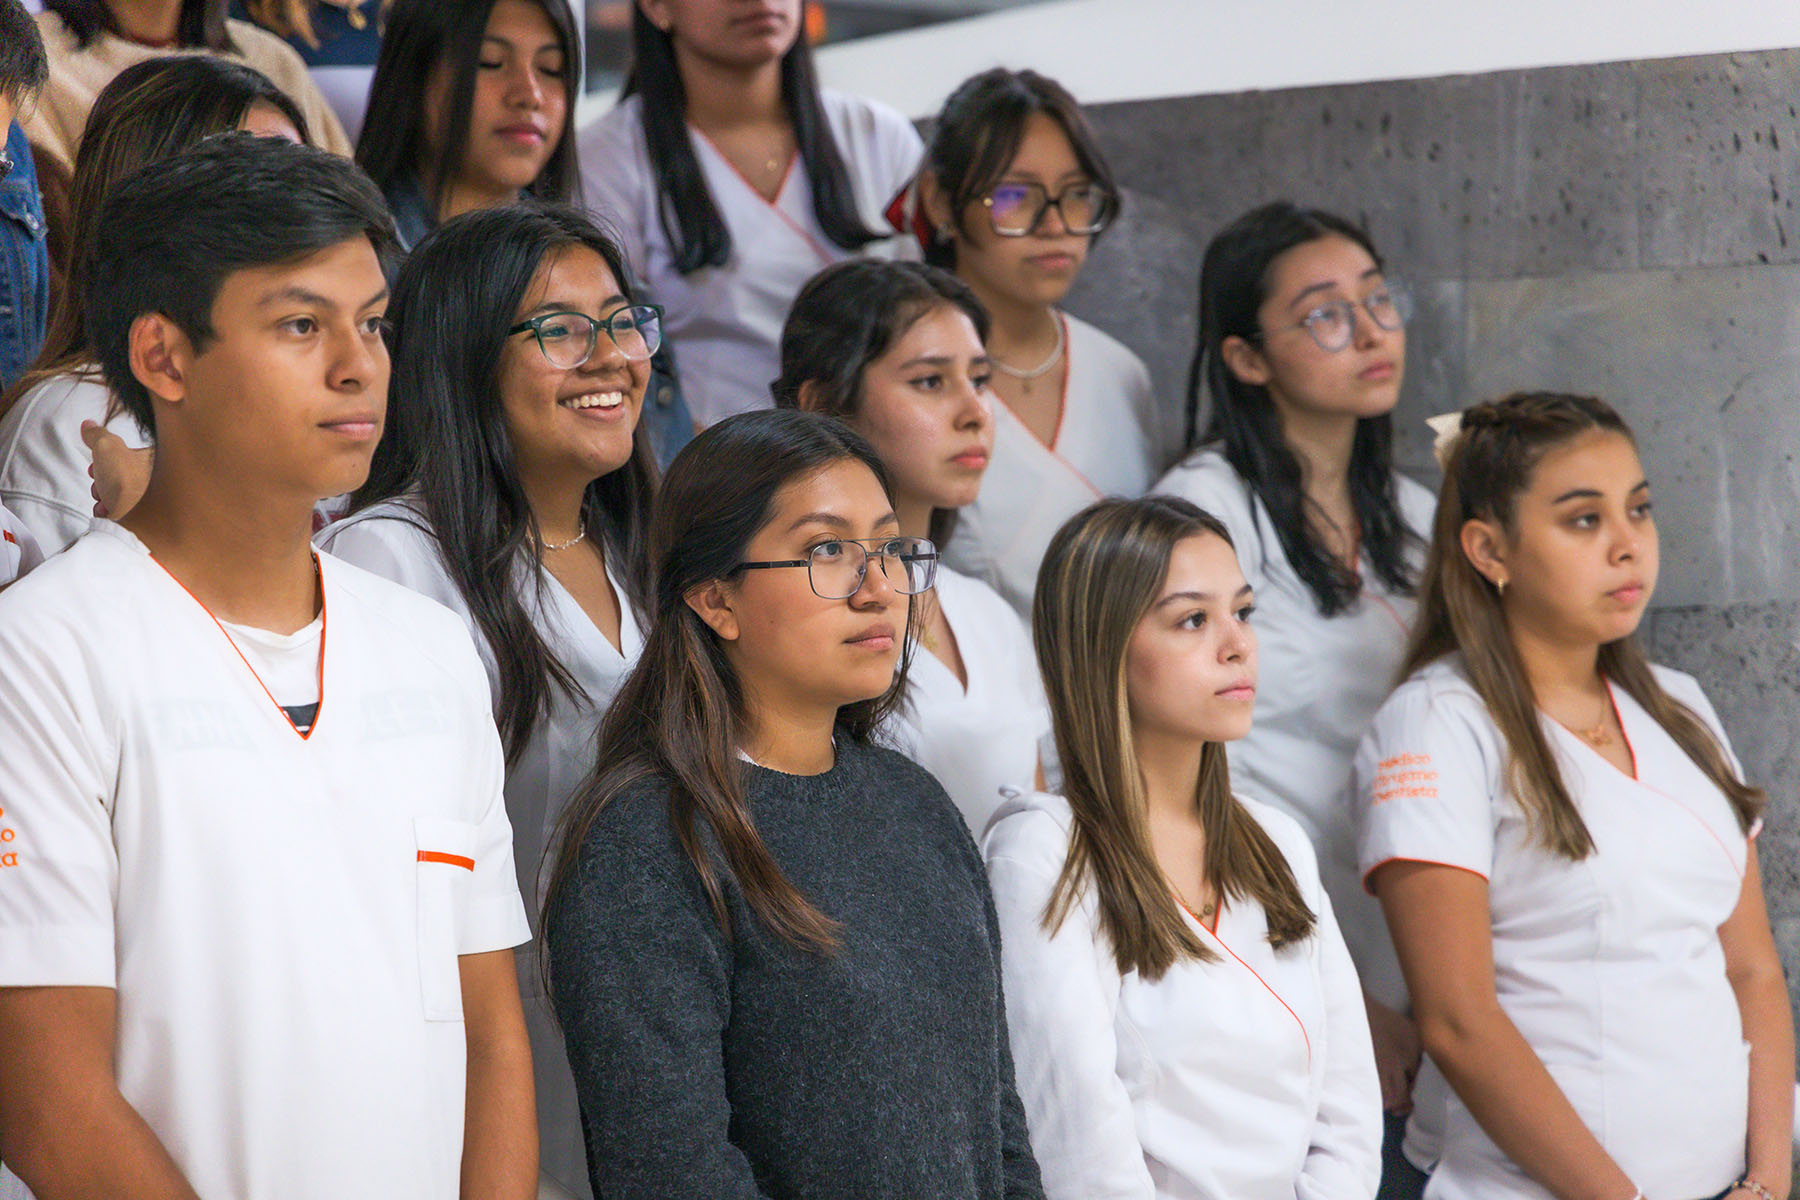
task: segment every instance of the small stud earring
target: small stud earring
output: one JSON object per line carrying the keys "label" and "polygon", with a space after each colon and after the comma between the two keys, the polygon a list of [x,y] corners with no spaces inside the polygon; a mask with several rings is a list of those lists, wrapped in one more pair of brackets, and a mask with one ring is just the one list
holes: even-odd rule
{"label": "small stud earring", "polygon": [[1508,581],[1506,577],[1502,576],[1495,581],[1495,585],[1498,597],[1503,598]]}

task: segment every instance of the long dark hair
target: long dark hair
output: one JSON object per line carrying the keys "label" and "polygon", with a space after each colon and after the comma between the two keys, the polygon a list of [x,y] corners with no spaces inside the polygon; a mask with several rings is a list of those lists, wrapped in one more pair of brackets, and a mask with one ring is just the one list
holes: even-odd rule
{"label": "long dark hair", "polygon": [[[967,315],[984,344],[990,332],[990,317],[971,289],[948,271],[914,262],[858,259],[832,265],[812,277],[799,291],[782,330],[780,346],[781,376],[770,386],[777,407],[800,408],[803,386],[814,384],[810,410],[845,419],[854,418],[861,405],[865,371],[921,318],[938,307],[949,306]],[[948,543],[957,519],[954,508],[933,511],[929,536],[940,546]]]}
{"label": "long dark hair", "polygon": [[[519,564],[530,563],[529,583],[542,595],[547,580],[531,549],[540,539],[503,413],[499,373],[508,330],[541,265],[566,248],[585,247],[599,254],[624,290],[630,286],[619,249],[586,215],[564,206],[517,205],[459,215],[422,240],[398,274],[390,308],[393,375],[386,427],[366,482],[352,497],[351,512],[397,496],[417,497],[459,592],[491,650],[500,675],[499,722],[508,761],[516,759],[547,712],[553,687],[580,698],[580,686],[539,634],[519,593]],[[646,614],[650,596],[648,535],[655,471],[648,431],[640,420],[627,464],[589,484],[582,507],[587,529],[600,532],[608,563],[620,578],[633,611]]]}
{"label": "long dark hair", "polygon": [[[1364,249],[1380,269],[1383,260],[1365,231],[1340,216],[1279,201],[1254,209],[1228,225],[1207,246],[1200,275],[1198,339],[1188,379],[1185,445],[1193,448],[1202,393],[1210,397],[1212,408],[1202,442],[1219,444],[1225,459],[1263,502],[1286,557],[1325,617],[1338,614],[1355,603],[1361,592],[1361,577],[1336,559],[1309,521],[1300,461],[1285,441],[1278,413],[1265,387],[1239,381],[1224,361],[1221,346],[1230,336],[1255,341],[1260,335],[1258,312],[1266,297],[1269,268],[1276,258],[1294,247],[1329,236],[1342,236]],[[1348,487],[1360,530],[1360,543],[1377,577],[1393,592],[1410,595],[1417,583],[1407,553],[1419,540],[1401,517],[1392,465],[1392,414],[1358,420],[1349,463]]]}
{"label": "long dark hair", "polygon": [[[229,52],[235,49],[229,35],[226,23],[228,0],[183,0],[176,30],[179,48]],[[43,8],[57,15],[75,38],[79,49],[86,49],[100,32],[116,35],[120,32],[106,0],[44,0]]]}
{"label": "long dark hair", "polygon": [[[1471,565],[1460,544],[1463,526],[1470,520],[1491,521],[1510,533],[1515,529],[1516,504],[1546,453],[1596,429],[1633,439],[1628,426],[1612,408],[1596,398],[1555,393],[1522,393],[1469,408],[1447,460],[1421,591],[1417,618],[1400,674],[1402,679],[1445,655],[1459,653],[1465,672],[1507,742],[1509,782],[1540,844],[1551,853],[1577,862],[1594,851],[1593,838],[1568,790],[1540,719],[1536,698],[1495,587]],[[1724,794],[1746,832],[1766,803],[1765,792],[1738,779],[1708,725],[1661,687],[1633,635],[1600,646],[1597,666],[1603,676],[1622,687],[1665,731]]]}
{"label": "long dark hair", "polygon": [[[284,114],[306,140],[310,136],[305,119],[293,101],[263,74],[241,63],[204,55],[173,55],[148,59],[124,69],[102,89],[91,108],[75,161],[67,218],[67,274],[72,284],[80,279],[99,208],[113,185],[146,164],[168,160],[213,135],[236,130],[253,104],[269,104]],[[0,415],[4,415],[21,395],[45,379],[92,364],[79,285],[59,289],[41,349],[31,368],[0,399]]]}
{"label": "long dark hair", "polygon": [[[416,178],[434,219],[462,164],[467,145],[476,74],[483,38],[495,0],[395,0],[387,15],[377,65],[370,84],[368,111],[355,150],[355,159],[389,197],[404,183]],[[555,29],[564,58],[565,118],[557,146],[537,179],[525,190],[529,196],[546,201],[571,202],[580,197],[573,127],[579,95],[577,84],[581,61],[577,36],[567,4],[560,0],[535,0]],[[425,83],[441,64],[449,69],[448,101],[434,139],[442,154],[434,164],[426,162],[433,139],[426,130]]]}
{"label": "long dark hair", "polygon": [[[649,160],[657,181],[660,221],[674,253],[676,269],[683,274],[726,263],[731,254],[732,236],[711,195],[688,133],[686,91],[679,72],[673,36],[650,21],[639,4],[632,4],[634,61],[621,94],[641,96],[641,115]],[[859,213],[849,175],[826,118],[810,48],[803,30],[781,60],[781,94],[812,192],[814,212],[827,239],[846,250],[857,250],[888,235],[868,228]]]}
{"label": "long dark hair", "polygon": [[[939,113],[923,165],[933,173],[949,205],[952,221],[959,229],[967,206],[999,183],[1017,154],[1029,117],[1041,113],[1054,120],[1068,138],[1081,169],[1095,182],[1103,185],[1118,199],[1116,180],[1093,132],[1074,97],[1057,81],[1031,70],[1014,71],[996,67],[971,77],[954,90]],[[926,262],[949,270],[955,266],[955,241],[931,227],[925,251]]]}
{"label": "long dark hair", "polygon": [[[555,860],[547,891],[543,929],[558,928],[550,916],[576,869],[583,843],[602,811],[635,784],[650,777],[666,783],[671,821],[723,931],[732,933],[720,873],[729,876],[759,919],[776,935],[799,948],[826,953],[836,945],[837,924],[808,901],[783,874],[756,829],[744,795],[745,764],[737,757],[749,723],[744,690],[717,636],[685,602],[688,592],[710,581],[733,578],[751,540],[768,521],[781,488],[838,461],[860,461],[891,494],[884,466],[867,442],[841,422],[814,414],[788,410],[766,410],[729,417],[698,435],[672,462],[657,503],[652,534],[656,584],[652,622],[643,652],[600,722],[596,770],[566,809],[553,843]],[[842,706],[837,713],[836,736],[863,746],[903,696],[915,633],[910,619],[894,681],[881,696]]]}

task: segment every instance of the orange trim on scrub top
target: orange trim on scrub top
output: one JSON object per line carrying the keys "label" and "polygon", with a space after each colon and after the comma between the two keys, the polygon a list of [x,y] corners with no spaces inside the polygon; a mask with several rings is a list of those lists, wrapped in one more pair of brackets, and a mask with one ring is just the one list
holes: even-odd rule
{"label": "orange trim on scrub top", "polygon": [[419,850],[416,857],[418,862],[425,863],[439,863],[463,868],[472,872],[475,868],[475,861],[469,857],[445,852],[425,850]]}
{"label": "orange trim on scrub top", "polygon": [[704,141],[753,196],[767,207],[785,224],[802,239],[826,265],[831,265],[838,257],[827,251],[811,233],[798,223],[779,206],[779,199],[786,189],[796,166],[801,160],[797,149],[791,153],[776,190],[774,201],[766,196],[747,178],[709,135],[690,123],[689,128]]}
{"label": "orange trim on scrub top", "polygon": [[1310,1072],[1312,1051],[1309,1034],[1304,1023],[1280,994],[1252,967],[1240,957],[1214,932],[1209,930],[1216,942],[1241,966],[1253,976],[1283,1008],[1299,1027],[1306,1047]]}
{"label": "orange trim on scrub top", "polygon": [[324,669],[328,618],[321,562],[316,549],[312,556],[319,593],[321,633],[316,676],[319,699],[312,724],[305,732],[301,731],[287,711],[275,698],[259,675],[216,616],[188,587],[153,556],[149,556],[211,620],[283,719],[304,743],[318,730],[324,711]]}

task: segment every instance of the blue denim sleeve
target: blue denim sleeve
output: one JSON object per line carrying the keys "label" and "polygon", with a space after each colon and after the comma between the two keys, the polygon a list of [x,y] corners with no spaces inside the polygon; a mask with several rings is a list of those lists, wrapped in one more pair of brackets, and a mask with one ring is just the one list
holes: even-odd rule
{"label": "blue denim sleeve", "polygon": [[23,373],[37,354],[43,338],[48,309],[49,266],[44,215],[30,148],[22,127],[14,121],[8,132],[5,151],[13,166],[0,180],[0,389],[9,385]]}

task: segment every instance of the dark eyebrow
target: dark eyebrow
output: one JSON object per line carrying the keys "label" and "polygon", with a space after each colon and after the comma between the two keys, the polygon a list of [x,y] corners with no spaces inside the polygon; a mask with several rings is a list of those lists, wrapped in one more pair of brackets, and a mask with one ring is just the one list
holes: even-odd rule
{"label": "dark eyebrow", "polygon": [[[545,313],[564,312],[580,315],[587,315],[576,302],[561,300],[546,300],[527,312],[522,319],[529,319]],[[616,309],[628,305],[628,299],[618,293],[600,302],[599,308],[603,310]]]}
{"label": "dark eyebrow", "polygon": [[[257,307],[268,307],[280,303],[293,303],[334,310],[339,307],[337,301],[297,285],[287,285],[267,293],[257,301]],[[386,299],[390,290],[384,285],[380,290],[359,306],[359,310],[370,307]]]}
{"label": "dark eyebrow", "polygon": [[[825,512],[815,512],[802,515],[790,524],[786,532],[791,532],[809,524],[821,524],[836,530],[849,531],[853,528],[848,520],[836,514]],[[890,511],[875,521],[874,526],[878,528],[885,525],[898,523],[896,515]]]}
{"label": "dark eyebrow", "polygon": [[[482,38],[483,42],[495,42],[509,49],[516,45],[512,41],[496,34],[484,33]],[[529,51],[534,55],[547,50],[553,50],[562,51],[561,41],[553,39],[539,44],[535,50]]]}
{"label": "dark eyebrow", "polygon": [[[1603,494],[1600,490],[1592,488],[1577,488],[1561,494],[1550,502],[1555,506],[1571,500],[1582,499],[1598,499],[1603,498]],[[1643,479],[1628,489],[1627,496],[1649,488],[1648,479]]]}
{"label": "dark eyebrow", "polygon": [[[1316,283],[1305,288],[1296,294],[1290,304],[1296,303],[1310,295],[1330,289],[1336,285],[1336,281],[1328,280]],[[1361,280],[1366,280],[1383,275],[1385,270],[1380,266],[1376,264],[1357,277]]]}
{"label": "dark eyebrow", "polygon": [[[1216,601],[1218,597],[1215,593],[1188,591],[1170,593],[1158,601],[1155,607],[1159,609],[1178,602],[1207,603]],[[1240,599],[1253,591],[1252,587],[1247,583],[1234,594],[1233,599]]]}

